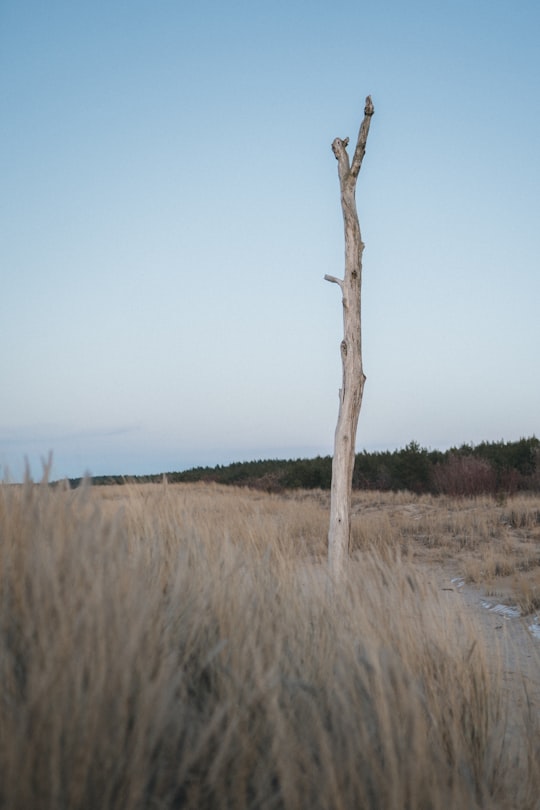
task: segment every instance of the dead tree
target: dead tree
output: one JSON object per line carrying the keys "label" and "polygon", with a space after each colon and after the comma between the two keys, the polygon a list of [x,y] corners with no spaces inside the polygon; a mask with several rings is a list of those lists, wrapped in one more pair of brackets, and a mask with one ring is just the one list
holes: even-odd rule
{"label": "dead tree", "polygon": [[325,280],[338,284],[342,293],[344,336],[341,342],[342,376],[342,386],[339,392],[339,411],[335,434],[332,470],[330,520],[328,539],[328,559],[331,572],[338,575],[349,552],[350,540],[350,523],[353,471],[354,467],[356,434],[365,380],[362,361],[361,328],[361,293],[363,245],[355,199],[356,184],[364,156],[371,119],[375,109],[368,95],[351,165],[346,148],[350,138],[336,138],[332,144],[332,149],[337,160],[345,238],[345,272],[343,280],[326,274]]}

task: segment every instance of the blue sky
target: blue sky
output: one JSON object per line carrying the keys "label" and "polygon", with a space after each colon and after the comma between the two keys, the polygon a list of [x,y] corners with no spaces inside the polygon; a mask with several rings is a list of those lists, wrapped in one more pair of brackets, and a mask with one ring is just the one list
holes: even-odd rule
{"label": "blue sky", "polygon": [[152,473],[253,458],[297,457],[331,453],[338,403],[342,319],[339,289],[322,278],[343,273],[343,236],[336,162],[329,146],[335,136],[356,138],[367,93],[376,107],[356,194],[364,242],[363,343],[367,378],[357,440],[358,449],[395,449],[414,439],[432,448],[485,440],[513,440],[539,433],[540,274],[539,269],[540,7],[536,0],[428,2],[227,1],[33,2],[5,0],[0,4],[1,203],[0,256],[0,473],[19,478],[25,455],[37,476],[41,457],[54,452],[53,476]]}

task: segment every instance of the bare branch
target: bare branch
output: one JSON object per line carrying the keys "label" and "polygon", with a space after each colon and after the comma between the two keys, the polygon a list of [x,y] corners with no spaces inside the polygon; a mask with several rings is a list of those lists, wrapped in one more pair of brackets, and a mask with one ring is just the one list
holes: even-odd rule
{"label": "bare branch", "polygon": [[326,274],[325,273],[324,280],[325,280],[329,282],[336,283],[343,291],[343,281],[340,279],[330,275]]}
{"label": "bare branch", "polygon": [[374,108],[371,97],[368,95],[365,102],[364,117],[359,132],[357,143],[350,171],[352,176],[356,178],[359,173],[365,153],[367,140],[371,119],[374,113]]}
{"label": "bare branch", "polygon": [[349,157],[346,148],[349,142],[349,138],[341,139],[337,137],[332,143],[332,150],[338,162],[338,171],[340,182],[344,182],[347,177],[350,173],[350,166]]}

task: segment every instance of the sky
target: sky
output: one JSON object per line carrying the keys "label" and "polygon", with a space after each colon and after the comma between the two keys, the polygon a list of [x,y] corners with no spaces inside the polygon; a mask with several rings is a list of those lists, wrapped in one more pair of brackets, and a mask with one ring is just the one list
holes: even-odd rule
{"label": "sky", "polygon": [[324,274],[343,276],[344,241],[336,163],[330,144],[336,136],[356,139],[367,94],[376,107],[356,192],[364,250],[362,307],[364,368],[367,378],[357,434],[357,450],[398,449],[413,440],[432,449],[485,441],[512,441],[540,433],[540,262],[538,249],[540,169],[540,6],[536,0],[377,0],[197,0],[0,0],[0,476],[19,481],[26,463],[37,478],[44,458],[53,452],[53,478],[116,474],[149,474],[253,459],[309,457],[332,454],[341,374],[342,309],[338,286],[323,281]]}

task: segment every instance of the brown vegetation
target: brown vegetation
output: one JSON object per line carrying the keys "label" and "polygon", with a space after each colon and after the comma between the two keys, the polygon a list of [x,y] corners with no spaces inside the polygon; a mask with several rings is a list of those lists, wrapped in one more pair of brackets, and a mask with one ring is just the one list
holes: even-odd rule
{"label": "brown vegetation", "polygon": [[[341,810],[364,808],[535,808],[540,794],[539,737],[534,709],[524,698],[519,716],[509,703],[491,650],[458,602],[449,605],[423,574],[425,564],[450,564],[470,577],[496,577],[503,564],[517,576],[538,571],[539,498],[458,500],[387,493],[354,495],[354,559],[338,589],[324,568],[328,493],[314,492],[280,496],[208,485],[145,485],[67,490],[29,483],[0,487],[0,807],[9,810],[133,810],[187,808],[335,808]],[[506,732],[509,714],[522,744],[517,750]]]}

